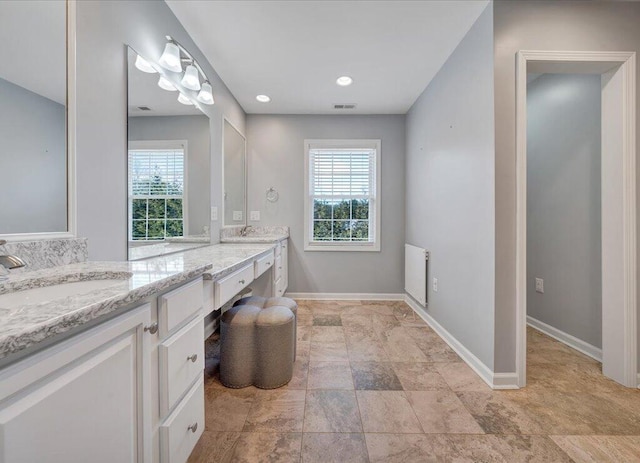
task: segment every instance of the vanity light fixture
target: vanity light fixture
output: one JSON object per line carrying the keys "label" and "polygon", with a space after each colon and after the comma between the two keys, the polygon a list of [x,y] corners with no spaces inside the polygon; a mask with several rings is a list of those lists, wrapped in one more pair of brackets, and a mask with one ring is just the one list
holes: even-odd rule
{"label": "vanity light fixture", "polygon": [[185,88],[196,91],[199,91],[201,88],[198,71],[196,67],[192,63],[187,66],[183,77],[181,83]]}
{"label": "vanity light fixture", "polygon": [[347,76],[340,76],[336,81],[337,85],[342,86],[348,86],[352,84],[353,83],[353,79],[351,77]]}
{"label": "vanity light fixture", "polygon": [[158,71],[145,59],[139,55],[137,55],[135,63],[135,67],[141,71],[147,73],[157,73]]}
{"label": "vanity light fixture", "polygon": [[182,72],[182,67],[180,55],[180,50],[176,42],[172,40],[165,45],[164,51],[159,60],[159,64],[164,68],[170,71],[175,72]]}
{"label": "vanity light fixture", "polygon": [[177,88],[165,77],[161,75],[158,82],[158,86],[163,89],[169,91],[177,91]]}
{"label": "vanity light fixture", "polygon": [[198,94],[196,99],[200,102],[205,104],[210,105],[214,104],[214,101],[212,92],[212,88],[211,84],[206,80],[202,85],[199,93]]}
{"label": "vanity light fixture", "polygon": [[187,97],[184,94],[180,93],[177,99],[178,99],[179,102],[185,105],[194,105],[194,103]]}
{"label": "vanity light fixture", "polygon": [[267,103],[271,101],[271,99],[269,96],[261,94],[256,96],[256,100],[262,103]]}

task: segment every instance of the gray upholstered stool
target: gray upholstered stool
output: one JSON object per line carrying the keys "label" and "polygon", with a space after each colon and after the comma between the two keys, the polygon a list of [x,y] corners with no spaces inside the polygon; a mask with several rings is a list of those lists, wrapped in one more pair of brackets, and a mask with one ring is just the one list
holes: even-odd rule
{"label": "gray upholstered stool", "polygon": [[261,310],[256,319],[256,345],[257,351],[254,384],[257,388],[269,389],[276,388],[284,385],[291,380],[293,372],[293,366],[295,335],[295,317],[291,310],[282,306],[273,306]]}
{"label": "gray upholstered stool", "polygon": [[234,307],[223,314],[221,321],[220,374],[220,380],[225,386],[235,388],[242,388],[253,384],[255,367],[255,353],[256,349],[255,322],[261,309],[250,305]]}
{"label": "gray upholstered stool", "polygon": [[283,297],[274,297],[268,298],[256,296],[249,296],[251,297],[246,297],[239,300],[234,303],[234,307],[245,305],[250,305],[265,309],[274,306],[281,306],[289,308],[294,315],[294,338],[293,361],[296,359],[297,341],[297,337],[296,333],[297,329],[297,310],[298,306],[294,299]]}
{"label": "gray upholstered stool", "polygon": [[240,388],[252,385],[266,389],[277,388],[289,382],[292,378],[295,341],[295,316],[289,308],[282,306],[272,306],[263,309],[252,305],[238,305],[224,313],[221,320],[221,341],[220,380],[223,385],[233,388]]}

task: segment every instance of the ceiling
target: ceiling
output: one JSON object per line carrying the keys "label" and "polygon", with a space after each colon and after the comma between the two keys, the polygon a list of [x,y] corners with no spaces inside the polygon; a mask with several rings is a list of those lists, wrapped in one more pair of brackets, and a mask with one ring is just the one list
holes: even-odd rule
{"label": "ceiling", "polygon": [[[488,0],[456,1],[223,1],[165,0],[171,9],[247,113],[295,114],[405,114],[447,59],[487,5]],[[340,87],[334,82],[341,75],[351,76],[355,82],[347,87]],[[268,94],[272,100],[269,104],[259,103],[254,99],[257,94]],[[332,105],[356,103],[357,108],[349,110],[335,110]]]}
{"label": "ceiling", "polygon": [[66,7],[64,0],[48,0],[12,1],[0,0],[0,64],[0,77],[35,93],[62,104],[66,103]]}

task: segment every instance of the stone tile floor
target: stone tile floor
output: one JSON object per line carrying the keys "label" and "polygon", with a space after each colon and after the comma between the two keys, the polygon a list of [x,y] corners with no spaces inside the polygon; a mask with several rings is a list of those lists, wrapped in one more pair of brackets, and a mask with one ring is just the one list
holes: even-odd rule
{"label": "stone tile floor", "polygon": [[262,390],[252,387],[236,390],[223,387],[216,377],[217,343],[209,343],[206,379],[206,429],[188,462],[322,462],[570,462],[640,462],[640,391],[623,388],[602,376],[599,363],[534,330],[528,329],[528,387],[517,391],[493,391],[403,302],[337,301],[298,301],[298,355],[291,383],[277,390]]}

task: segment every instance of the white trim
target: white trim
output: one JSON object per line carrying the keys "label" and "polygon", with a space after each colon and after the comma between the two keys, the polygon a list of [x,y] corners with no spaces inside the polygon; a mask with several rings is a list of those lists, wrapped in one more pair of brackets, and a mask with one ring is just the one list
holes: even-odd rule
{"label": "white trim", "polygon": [[637,388],[639,388],[640,390],[640,373],[638,373],[637,378]]}
{"label": "white trim", "polygon": [[[304,251],[373,252],[379,252],[381,248],[381,162],[381,139],[304,139],[304,146]],[[320,243],[311,241],[311,229],[313,222],[309,216],[311,212],[310,208],[309,161],[309,149],[316,148],[364,148],[376,150],[375,172],[376,176],[375,180],[374,209],[375,218],[374,241],[370,242]]]}
{"label": "white trim", "polygon": [[[221,166],[222,174],[221,187],[222,209],[222,228],[245,226],[248,224],[248,161],[246,136],[240,131],[238,127],[234,124],[225,116],[223,116],[221,139],[222,139],[222,147]],[[225,184],[224,180],[225,166],[224,160],[225,156],[225,139],[224,135],[225,131],[225,122],[237,132],[244,139],[244,202],[243,221],[229,224],[225,224]]]}
{"label": "white trim", "polygon": [[65,239],[77,237],[77,209],[76,186],[76,8],[76,0],[67,0],[66,5],[66,62],[66,83],[67,87],[66,98],[66,136],[67,144],[66,148],[67,168],[67,230],[58,232],[15,233],[7,234],[0,234],[0,238],[9,241],[19,241]]}
{"label": "white trim", "polygon": [[493,389],[518,389],[517,378],[516,373],[495,373],[461,343],[432,317],[426,311],[421,305],[408,295],[406,295],[405,302],[448,344],[487,385]]}
{"label": "white trim", "polygon": [[602,361],[602,349],[592,345],[584,341],[545,323],[530,316],[527,316],[527,325],[560,342],[600,362]]}
{"label": "white trim", "polygon": [[621,112],[622,128],[622,147],[623,177],[620,182],[623,186],[622,254],[623,298],[624,329],[622,328],[624,338],[623,383],[628,386],[637,384],[637,326],[636,301],[637,297],[636,264],[636,231],[635,106],[635,52],[587,52],[565,51],[518,51],[517,56],[516,79],[516,368],[519,386],[526,385],[526,208],[527,201],[526,168],[526,131],[527,127],[526,108],[526,82],[528,61],[557,62],[604,62],[619,63],[623,81]]}
{"label": "white trim", "polygon": [[293,299],[312,300],[371,300],[382,301],[386,300],[393,301],[401,301],[405,299],[404,294],[400,293],[293,293],[287,292],[285,296]]}

